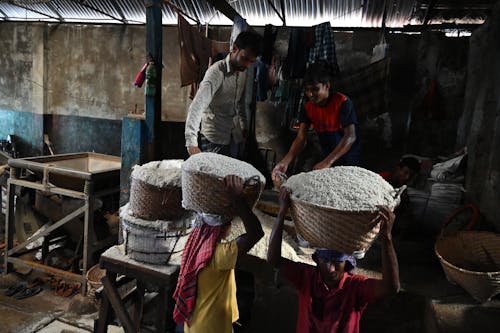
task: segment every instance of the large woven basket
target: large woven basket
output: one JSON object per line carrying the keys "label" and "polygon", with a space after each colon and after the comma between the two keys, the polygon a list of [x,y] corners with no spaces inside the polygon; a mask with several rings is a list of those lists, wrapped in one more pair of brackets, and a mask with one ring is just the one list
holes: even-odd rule
{"label": "large woven basket", "polygon": [[[380,224],[377,219],[378,212],[361,211],[357,212],[353,211],[343,211],[328,207],[315,204],[295,198],[291,195],[291,202],[290,211],[297,230],[301,237],[312,247],[335,249],[347,254],[352,254],[355,252],[365,253],[371,246],[378,234],[380,229]],[[401,194],[406,188],[406,186],[396,190],[394,195],[395,199],[390,208],[393,209],[399,204]]]}
{"label": "large woven basket", "polygon": [[309,246],[316,247],[334,249],[349,254],[357,251],[366,252],[370,247],[379,232],[379,223],[376,221],[377,213],[367,212],[351,212],[341,211],[327,207],[317,205],[304,201],[296,199],[292,199],[290,212],[298,232],[309,244]]}
{"label": "large woven basket", "polygon": [[[233,216],[232,205],[232,198],[225,188],[224,178],[218,177],[204,172],[182,169],[182,203],[184,208],[199,212],[229,216]],[[260,196],[263,190],[264,185],[257,176],[249,178],[245,182],[243,192],[245,198],[250,207],[254,207]]]}
{"label": "large woven basket", "polygon": [[133,213],[134,216],[147,220],[171,220],[179,218],[185,214],[186,210],[182,206],[182,192],[181,188],[172,186],[160,187],[155,186],[138,179],[131,177],[130,202],[130,209]]}
{"label": "large woven basket", "polygon": [[482,231],[459,231],[451,235],[441,236],[437,241],[435,245],[435,252],[440,261],[448,279],[464,288],[473,298],[480,302],[484,302],[489,300],[494,296],[500,293],[500,234]]}

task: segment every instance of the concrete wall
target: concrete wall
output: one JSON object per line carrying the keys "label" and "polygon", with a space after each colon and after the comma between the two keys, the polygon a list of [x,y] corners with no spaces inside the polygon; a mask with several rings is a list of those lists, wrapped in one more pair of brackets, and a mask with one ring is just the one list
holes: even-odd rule
{"label": "concrete wall", "polygon": [[486,23],[474,32],[470,40],[469,64],[467,74],[467,83],[464,112],[460,122],[460,130],[457,136],[457,144],[461,145],[465,142],[469,150],[467,174],[466,178],[467,200],[476,204],[487,220],[495,226],[496,230],[500,233],[500,221],[498,217],[498,206],[500,202],[500,101],[500,45],[497,40],[500,33],[500,3],[498,3]]}
{"label": "concrete wall", "polygon": [[[88,150],[120,156],[121,119],[129,113],[142,113],[144,109],[144,88],[135,88],[132,82],[145,61],[145,26],[115,26],[38,24],[1,22],[0,27],[0,65],[3,69],[0,75],[0,108],[5,123],[0,126],[0,139],[10,134],[21,136],[23,155],[43,154],[43,133],[49,134],[56,153],[62,153]],[[184,121],[188,102],[188,88],[180,88],[179,67],[179,52],[176,27],[164,27],[164,56],[162,120],[180,122]],[[43,119],[33,120],[23,113],[44,115]],[[26,131],[22,128],[33,128],[37,130]]]}

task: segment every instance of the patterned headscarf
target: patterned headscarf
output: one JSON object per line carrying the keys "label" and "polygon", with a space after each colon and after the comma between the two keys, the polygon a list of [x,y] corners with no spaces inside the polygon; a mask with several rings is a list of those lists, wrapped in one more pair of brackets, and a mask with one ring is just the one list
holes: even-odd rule
{"label": "patterned headscarf", "polygon": [[315,251],[314,255],[315,255],[320,258],[332,261],[342,262],[346,261],[345,270],[346,272],[351,273],[356,267],[356,259],[352,256],[339,252],[335,250],[327,249],[319,249]]}

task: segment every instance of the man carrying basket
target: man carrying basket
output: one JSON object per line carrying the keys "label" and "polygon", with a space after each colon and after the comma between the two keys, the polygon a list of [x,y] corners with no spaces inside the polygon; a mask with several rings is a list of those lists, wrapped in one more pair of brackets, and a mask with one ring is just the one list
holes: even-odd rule
{"label": "man carrying basket", "polygon": [[290,204],[290,193],[283,187],[280,194],[280,209],[276,223],[271,233],[268,251],[268,262],[275,267],[278,267],[283,275],[297,290],[299,294],[299,304],[296,333],[359,333],[359,322],[367,304],[398,292],[400,287],[398,266],[396,254],[392,242],[391,232],[395,216],[387,207],[380,207],[379,219],[380,223],[380,236],[382,247],[382,279],[373,279],[351,273],[356,266],[356,260],[351,256],[332,250],[317,250],[312,257],[316,263],[316,267],[301,263],[292,262],[281,257],[281,248],[284,218]]}

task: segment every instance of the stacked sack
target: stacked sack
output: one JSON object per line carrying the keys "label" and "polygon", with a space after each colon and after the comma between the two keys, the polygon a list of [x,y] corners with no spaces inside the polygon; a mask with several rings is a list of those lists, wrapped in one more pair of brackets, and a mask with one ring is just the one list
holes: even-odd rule
{"label": "stacked sack", "polygon": [[165,264],[172,260],[179,261],[189,233],[192,216],[182,207],[181,172],[183,160],[166,160],[162,161],[155,161],[139,166],[134,166],[131,177],[130,202],[121,208],[120,213],[125,251],[126,255],[135,260],[152,264]]}
{"label": "stacked sack", "polygon": [[362,257],[369,248],[378,234],[380,226],[376,219],[378,214],[378,206],[383,205],[393,210],[399,203],[399,196],[401,192],[396,190],[379,175],[363,168],[351,166],[340,166],[295,175],[289,178],[284,185],[291,193],[291,212],[298,234],[312,247],[335,249],[344,253]]}
{"label": "stacked sack", "polygon": [[218,154],[212,153],[200,153],[192,156],[182,164],[182,204],[184,208],[200,213],[217,215],[229,218],[233,217],[236,213],[232,209],[232,199],[225,189],[224,177],[230,175],[236,175],[240,177],[244,180],[244,185],[243,194],[249,206],[253,208],[260,196],[265,186],[265,177],[254,167],[248,163]]}

